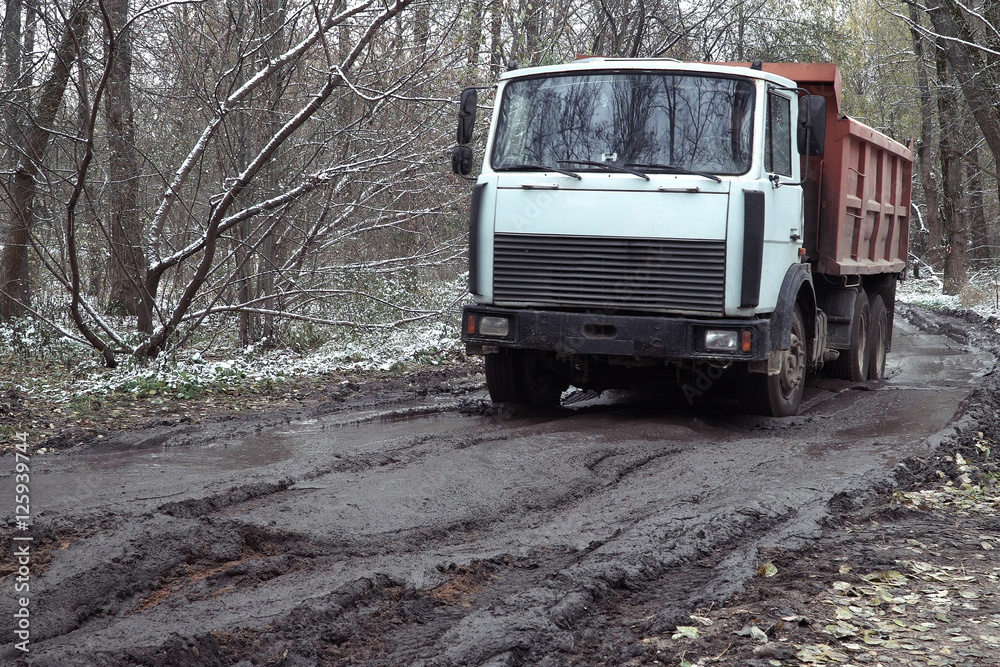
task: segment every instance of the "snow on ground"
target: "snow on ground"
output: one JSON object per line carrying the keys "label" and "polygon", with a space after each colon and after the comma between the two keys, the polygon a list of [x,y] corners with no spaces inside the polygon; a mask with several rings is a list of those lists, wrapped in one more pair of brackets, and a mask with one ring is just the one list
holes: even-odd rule
{"label": "snow on ground", "polygon": [[[96,355],[81,348],[72,351],[80,357],[68,365],[65,351],[59,363],[70,371],[62,382],[55,381],[51,374],[29,374],[23,377],[9,379],[13,388],[24,394],[52,400],[66,400],[83,395],[98,396],[114,392],[175,394],[183,399],[207,389],[250,383],[271,382],[276,383],[302,376],[315,376],[343,371],[388,370],[401,369],[415,362],[434,365],[441,362],[446,354],[460,349],[457,316],[411,323],[397,328],[342,332],[314,351],[302,353],[287,349],[246,348],[214,351],[195,347],[142,364],[126,359],[115,369],[105,369]],[[40,341],[38,328],[31,326],[18,331],[0,328],[0,357],[15,347],[19,349],[34,348],[47,343]]]}
{"label": "snow on ground", "polygon": [[[435,365],[462,348],[459,338],[460,305],[455,299],[464,292],[464,278],[424,285],[420,295],[429,309],[440,309],[440,315],[399,325],[375,325],[368,327],[331,327],[298,323],[288,324],[283,338],[290,344],[273,349],[261,344],[243,349],[235,340],[232,321],[221,321],[199,332],[199,341],[185,348],[171,351],[142,364],[122,354],[116,369],[107,369],[95,350],[63,337],[49,326],[27,319],[8,327],[0,327],[0,391],[14,390],[26,396],[57,401],[122,392],[146,396],[156,394],[188,399],[205,391],[256,383],[279,383],[299,377],[351,372],[403,370],[411,364]],[[69,321],[62,323],[66,331],[75,330]],[[129,324],[123,321],[122,330],[128,331]]]}
{"label": "snow on ground", "polygon": [[943,290],[943,282],[940,274],[931,273],[925,266],[921,265],[921,278],[909,277],[897,286],[897,301],[933,309],[959,309],[970,310],[986,318],[1000,316],[1000,274],[983,272],[971,275],[968,286],[959,295],[944,295]]}

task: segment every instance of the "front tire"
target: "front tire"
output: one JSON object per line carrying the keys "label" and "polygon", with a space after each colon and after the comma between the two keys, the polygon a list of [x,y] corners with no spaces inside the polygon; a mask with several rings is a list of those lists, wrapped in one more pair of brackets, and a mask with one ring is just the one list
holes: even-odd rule
{"label": "front tire", "polygon": [[753,411],[767,416],[780,417],[795,416],[799,411],[804,393],[807,355],[807,340],[803,318],[800,309],[796,305],[793,315],[791,326],[790,345],[787,350],[782,350],[781,370],[777,375],[757,374],[748,374],[748,384],[745,398]]}
{"label": "front tire", "polygon": [[529,350],[502,349],[495,353],[487,354],[485,358],[485,370],[488,389],[493,402],[504,402],[535,406],[557,406],[562,393],[569,385],[552,371],[550,359],[541,353]]}

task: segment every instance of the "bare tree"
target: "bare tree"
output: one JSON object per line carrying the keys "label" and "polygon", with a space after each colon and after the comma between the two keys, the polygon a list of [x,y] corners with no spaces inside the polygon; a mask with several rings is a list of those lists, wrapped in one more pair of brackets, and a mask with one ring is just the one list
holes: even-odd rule
{"label": "bare tree", "polygon": [[62,32],[55,47],[50,71],[41,88],[27,125],[22,130],[24,152],[15,170],[6,195],[10,218],[7,236],[0,258],[0,321],[24,314],[30,300],[27,278],[28,249],[30,244],[30,235],[35,219],[36,178],[41,170],[51,135],[51,130],[68,85],[72,68],[76,61],[86,30],[89,6],[84,4],[73,8],[64,21]]}
{"label": "bare tree", "polygon": [[1,102],[5,146],[3,169],[15,167],[18,156],[18,148],[22,143],[20,127],[23,122],[21,111],[25,97],[23,93],[17,94],[25,88],[21,83],[23,67],[23,50],[22,46],[23,34],[22,26],[23,22],[22,0],[7,0],[2,29],[3,53],[4,57],[3,98]]}
{"label": "bare tree", "polygon": [[935,173],[932,149],[934,141],[934,121],[935,117],[933,99],[928,73],[924,48],[926,37],[919,28],[921,24],[920,15],[916,7],[912,3],[909,7],[910,29],[912,38],[920,108],[920,132],[915,147],[915,153],[926,206],[922,217],[924,229],[918,231],[922,238],[928,262],[934,266],[940,266],[943,258],[942,235],[939,198],[939,187]]}
{"label": "bare tree", "polygon": [[[135,50],[123,48],[123,27],[154,20],[150,15],[125,17],[107,4],[104,59],[81,71],[77,86],[80,110],[74,161],[67,177],[62,255],[39,242],[40,257],[70,295],[70,312],[78,332],[113,365],[121,353],[150,358],[188,335],[209,318],[236,313],[245,341],[273,335],[276,318],[331,324],[355,324],[358,313],[329,311],[330,298],[365,298],[400,321],[428,316],[433,312],[378,296],[364,280],[395,285],[461,255],[460,228],[451,236],[435,222],[454,197],[441,189],[432,161],[443,161],[445,144],[453,132],[448,100],[426,96],[433,87],[447,86],[450,93],[458,81],[439,81],[465,54],[436,37],[453,33],[459,16],[428,12],[416,16],[410,54],[398,52],[391,20],[406,10],[411,1],[380,2],[286,5],[278,0],[257,2],[244,33],[229,30],[230,14],[211,15],[212,7],[167,4],[156,7],[160,22],[176,19],[182,31],[197,23],[206,36],[186,35],[187,43],[170,57],[194,59],[170,70],[158,69],[152,77],[175,82],[185,122],[174,136],[150,125],[150,137],[128,137],[128,98],[121,60]],[[134,253],[128,224],[112,213],[103,229],[113,239],[116,223],[129,247],[112,242],[107,261],[119,267],[149,306],[148,335],[131,344],[129,333],[105,318],[85,288],[90,258],[101,253],[100,238],[88,226],[105,191],[107,212],[119,212],[136,191],[117,189],[130,175],[139,186],[141,241]],[[154,152],[143,141],[173,141],[172,154],[187,135],[187,154],[178,157],[159,198],[150,199],[151,180],[139,174],[138,160],[125,167],[129,146],[155,166]],[[448,123],[446,132],[411,113],[420,106]],[[107,160],[109,180],[106,188],[91,186],[93,171]],[[108,155],[102,155],[97,135],[102,109],[108,133]],[[205,119],[199,132],[191,136],[189,121],[200,114]],[[130,265],[128,256],[147,256],[146,265]],[[48,198],[57,204],[59,188],[52,188]]]}
{"label": "bare tree", "polygon": [[964,288],[967,280],[968,226],[966,215],[967,205],[963,184],[964,169],[959,156],[962,151],[962,122],[959,91],[954,83],[950,67],[943,48],[937,50],[938,102],[938,115],[941,126],[939,138],[939,156],[942,172],[942,187],[941,208],[944,236],[947,244],[944,256],[944,291],[948,294],[957,294]]}
{"label": "bare tree", "polygon": [[498,76],[503,70],[505,64],[504,59],[505,56],[503,44],[503,14],[502,12],[503,4],[502,0],[492,0],[490,8],[491,64],[491,72],[494,77]]}
{"label": "bare tree", "polygon": [[969,158],[965,163],[965,178],[968,201],[968,226],[971,243],[970,254],[980,268],[988,268],[994,258],[990,237],[990,228],[986,216],[986,200],[985,175],[982,168],[978,166],[980,159],[980,139],[976,136],[978,128],[974,128],[975,123],[971,118],[963,117],[965,137],[968,147],[964,154]]}

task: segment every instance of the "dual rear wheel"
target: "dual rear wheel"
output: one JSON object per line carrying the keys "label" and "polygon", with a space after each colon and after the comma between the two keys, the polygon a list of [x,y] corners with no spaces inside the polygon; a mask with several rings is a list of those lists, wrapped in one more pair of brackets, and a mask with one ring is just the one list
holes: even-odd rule
{"label": "dual rear wheel", "polygon": [[863,290],[859,290],[855,303],[851,326],[850,347],[846,350],[841,350],[839,358],[830,364],[829,373],[834,377],[855,382],[863,382],[867,380],[882,380],[885,376],[886,355],[890,332],[889,314],[881,295],[874,295],[870,298]]}
{"label": "dual rear wheel", "polygon": [[885,378],[885,372],[886,356],[890,334],[889,314],[881,296],[877,295],[871,300],[871,326],[868,380],[881,380]]}

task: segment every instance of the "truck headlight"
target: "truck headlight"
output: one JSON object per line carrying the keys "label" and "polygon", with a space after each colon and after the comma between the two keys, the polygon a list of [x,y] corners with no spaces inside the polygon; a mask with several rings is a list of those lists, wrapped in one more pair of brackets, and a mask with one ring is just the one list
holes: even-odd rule
{"label": "truck headlight", "polygon": [[737,331],[729,330],[709,330],[705,332],[704,344],[707,351],[730,352],[736,353],[739,348],[739,337]]}
{"label": "truck headlight", "polygon": [[507,317],[485,316],[479,317],[478,333],[483,336],[502,337],[508,337],[510,330],[510,321]]}

